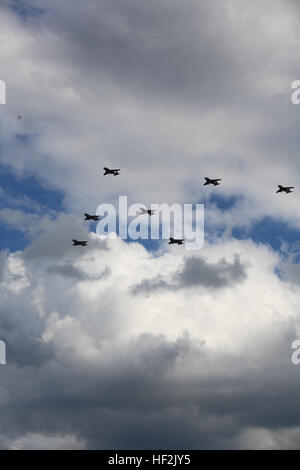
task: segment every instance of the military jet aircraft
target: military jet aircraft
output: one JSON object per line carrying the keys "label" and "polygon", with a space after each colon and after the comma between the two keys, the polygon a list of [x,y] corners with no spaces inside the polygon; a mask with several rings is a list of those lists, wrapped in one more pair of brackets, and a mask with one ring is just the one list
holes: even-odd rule
{"label": "military jet aircraft", "polygon": [[85,241],[79,241],[75,239],[71,240],[73,241],[73,246],[80,246],[84,247],[88,245],[86,244],[89,242]]}
{"label": "military jet aircraft", "polygon": [[294,192],[291,190],[295,188],[293,187],[285,187],[281,185],[278,185],[278,189],[279,188],[276,193],[278,193],[285,192],[286,194]]}
{"label": "military jet aircraft", "polygon": [[154,215],[155,211],[155,210],[140,208],[140,210],[141,212],[137,214],[140,215],[150,215],[148,216]]}
{"label": "military jet aircraft", "polygon": [[207,185],[211,184],[215,186],[220,185],[220,183],[221,179],[211,179],[207,177],[205,177],[205,181],[207,181],[203,184],[206,185]]}
{"label": "military jet aircraft", "polygon": [[184,239],[175,239],[171,237],[170,236],[169,243],[170,244],[175,244],[182,245],[184,243]]}
{"label": "military jet aircraft", "polygon": [[99,220],[99,216],[95,215],[90,215],[86,213],[84,213],[85,219],[86,220],[92,220],[97,221]]}
{"label": "military jet aircraft", "polygon": [[108,175],[110,174],[116,176],[120,174],[120,169],[110,169],[106,167],[103,168],[105,171],[104,175]]}

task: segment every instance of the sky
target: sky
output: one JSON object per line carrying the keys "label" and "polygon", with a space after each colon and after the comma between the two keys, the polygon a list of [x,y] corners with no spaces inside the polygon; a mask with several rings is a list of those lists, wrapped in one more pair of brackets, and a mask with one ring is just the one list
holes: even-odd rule
{"label": "sky", "polygon": [[[0,78],[7,86],[6,104],[0,107],[0,339],[7,344],[7,365],[0,365],[0,449],[297,449],[300,443],[299,368],[291,362],[292,342],[300,337],[300,274],[299,149],[300,107],[291,102],[291,83],[300,78],[299,3],[295,0],[255,0],[251,2],[199,0],[63,0],[0,1]],[[129,204],[194,203],[205,204],[205,245],[200,251],[189,251],[180,246],[169,246],[166,240],[135,242],[98,236],[95,223],[84,222],[83,212],[95,213],[100,203],[118,204],[119,195],[127,195]],[[122,168],[119,177],[103,177],[102,167]],[[203,186],[205,176],[222,179],[220,187]],[[292,194],[276,194],[278,184],[296,187]],[[88,240],[87,248],[72,247],[72,238]]]}

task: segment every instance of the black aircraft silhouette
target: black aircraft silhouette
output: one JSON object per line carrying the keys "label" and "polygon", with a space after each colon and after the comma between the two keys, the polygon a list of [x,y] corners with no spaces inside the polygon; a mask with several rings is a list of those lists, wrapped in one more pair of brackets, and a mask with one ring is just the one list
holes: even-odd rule
{"label": "black aircraft silhouette", "polygon": [[211,179],[207,177],[205,177],[205,181],[207,181],[203,184],[206,185],[207,185],[211,184],[215,186],[220,185],[220,183],[221,179]]}
{"label": "black aircraft silhouette", "polygon": [[85,219],[86,220],[92,220],[97,221],[99,220],[99,216],[95,215],[90,215],[86,213],[84,213]]}
{"label": "black aircraft silhouette", "polygon": [[87,246],[87,243],[89,242],[85,241],[79,241],[75,239],[71,240],[73,241],[73,246],[83,246],[81,247]]}
{"label": "black aircraft silhouette", "polygon": [[285,192],[286,194],[294,192],[291,190],[295,188],[293,187],[285,187],[281,185],[278,185],[278,189],[279,188],[276,193],[278,193]]}
{"label": "black aircraft silhouette", "polygon": [[120,174],[120,169],[110,169],[106,167],[103,168],[105,171],[104,175],[112,174],[112,175],[116,176]]}
{"label": "black aircraft silhouette", "polygon": [[143,214],[150,215],[148,216],[154,215],[155,210],[140,208],[140,210],[141,212],[137,214],[140,215],[145,215]]}
{"label": "black aircraft silhouette", "polygon": [[170,236],[169,243],[170,244],[175,244],[182,245],[184,243],[184,239],[175,239],[171,237]]}

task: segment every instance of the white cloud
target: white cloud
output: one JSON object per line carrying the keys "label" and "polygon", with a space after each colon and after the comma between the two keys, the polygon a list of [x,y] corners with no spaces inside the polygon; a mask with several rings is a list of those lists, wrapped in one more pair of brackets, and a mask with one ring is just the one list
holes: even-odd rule
{"label": "white cloud", "polygon": [[32,434],[30,433],[26,435],[13,442],[9,446],[9,450],[83,450],[85,447],[84,442],[78,440],[73,436],[45,436],[38,434]]}
{"label": "white cloud", "polygon": [[[1,286],[3,317],[0,334],[8,344],[8,355],[2,381],[3,411],[9,410],[9,423],[0,425],[0,434],[13,433],[13,446],[22,445],[22,435],[25,431],[22,415],[17,412],[20,406],[26,409],[31,402],[39,411],[26,418],[26,434],[72,434],[80,442],[83,438],[88,448],[140,447],[147,435],[148,447],[157,445],[152,426],[164,423],[161,438],[161,445],[167,445],[172,435],[175,448],[181,439],[190,447],[233,446],[257,446],[251,430],[255,426],[267,434],[273,432],[272,416],[280,414],[284,427],[295,426],[284,397],[297,397],[297,368],[290,363],[291,343],[299,332],[299,315],[295,307],[299,302],[299,293],[286,282],[279,279],[274,271],[280,260],[279,255],[268,248],[248,241],[228,241],[206,247],[205,253],[198,253],[215,263],[226,254],[226,262],[233,261],[237,252],[245,265],[247,275],[243,282],[216,291],[200,288],[154,292],[149,295],[133,295],[131,291],[137,280],[156,276],[163,272],[168,279],[181,269],[183,259],[188,256],[184,250],[170,250],[155,258],[139,244],[127,244],[121,240],[108,240],[106,250],[99,251],[96,246],[83,250],[74,249],[72,256],[66,252],[61,261],[75,264],[83,272],[101,273],[106,265],[110,270],[110,276],[93,281],[54,275],[46,269],[52,259],[23,257],[21,252],[9,255]],[[196,438],[183,437],[176,423],[185,414],[184,425],[188,437],[192,432]],[[132,438],[118,436],[118,428],[125,426],[124,418]],[[15,288],[13,300],[11,296],[12,276],[17,276],[21,287]],[[266,397],[273,395],[276,403],[270,409]],[[226,428],[230,434],[221,437],[215,432]],[[196,425],[195,416],[201,417],[203,428]],[[26,441],[26,445],[36,449],[35,441]],[[63,401],[65,409],[64,417],[59,417]],[[61,446],[69,446],[69,441],[62,441]],[[161,416],[153,417],[159,407]],[[21,390],[11,391],[18,383]],[[14,403],[15,412],[7,405]],[[91,418],[91,409],[98,420]],[[102,437],[106,427],[108,435]],[[50,440],[49,445],[57,445]]]}
{"label": "white cloud", "polygon": [[[223,195],[244,195],[245,199],[237,210],[239,217],[246,213],[249,219],[266,215],[277,216],[299,227],[297,191],[288,199],[274,196],[276,184],[296,184],[295,175],[298,170],[298,108],[290,103],[290,83],[298,74],[297,54],[300,38],[293,5],[280,0],[249,3],[241,13],[237,1],[227,0],[222,6],[208,2],[191,2],[189,8],[166,1],[163,6],[154,1],[145,6],[128,0],[113,7],[109,1],[91,1],[74,9],[70,2],[41,2],[50,11],[39,19],[23,23],[2,7],[0,17],[1,31],[7,47],[1,49],[0,58],[10,93],[9,102],[5,109],[5,123],[3,137],[5,152],[2,158],[16,167],[34,171],[51,184],[65,191],[67,207],[77,211],[92,210],[103,200],[115,202],[116,194],[128,194],[131,200],[145,203],[206,200],[206,192],[202,191],[202,178],[207,175],[223,177],[223,185],[217,190]],[[100,170],[104,164],[123,167],[122,176],[114,179],[101,177]],[[27,145],[12,143],[13,135],[16,131],[33,135],[32,141]],[[138,14],[135,24],[129,13],[133,4]],[[161,8],[160,21],[151,22],[156,13]],[[166,18],[172,18],[172,27],[166,28]],[[20,122],[15,119],[20,112],[24,116]]]}

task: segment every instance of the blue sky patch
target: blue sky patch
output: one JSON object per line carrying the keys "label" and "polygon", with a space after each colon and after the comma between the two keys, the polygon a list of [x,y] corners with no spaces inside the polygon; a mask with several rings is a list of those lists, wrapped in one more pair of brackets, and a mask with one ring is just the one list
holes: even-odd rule
{"label": "blue sky patch", "polygon": [[213,204],[220,210],[224,211],[232,209],[236,204],[242,200],[243,200],[243,197],[239,196],[228,196],[220,195],[215,192],[214,193],[210,195],[208,204],[206,202],[207,206],[209,204]]}
{"label": "blue sky patch", "polygon": [[[2,190],[1,207],[11,207],[10,200],[25,197],[31,199],[32,201],[40,206],[41,210],[45,210],[63,211],[64,193],[56,189],[47,187],[43,181],[35,175],[29,174],[20,176],[15,173],[12,168],[6,165],[0,164],[0,187]],[[36,212],[34,209],[31,211],[29,206],[28,210],[32,212]]]}
{"label": "blue sky patch", "polygon": [[249,228],[233,228],[232,234],[234,238],[243,239],[247,239],[249,238],[256,243],[262,243],[270,245],[274,250],[279,251],[283,242],[293,245],[300,239],[300,230],[297,229],[290,226],[285,222],[271,217],[264,217]]}
{"label": "blue sky patch", "polygon": [[[40,180],[36,175],[24,175],[20,176],[15,173],[12,168],[6,165],[0,164],[0,209],[16,209],[26,213],[43,215],[49,212],[60,212],[64,211],[64,195],[62,191],[47,187],[45,183]],[[12,228],[2,220],[0,220],[0,249],[8,248],[12,251],[22,249],[30,243],[23,231]]]}
{"label": "blue sky patch", "polygon": [[20,250],[24,250],[29,243],[29,241],[25,235],[21,232],[17,230],[9,228],[3,223],[0,220],[0,251],[8,248],[12,252]]}

